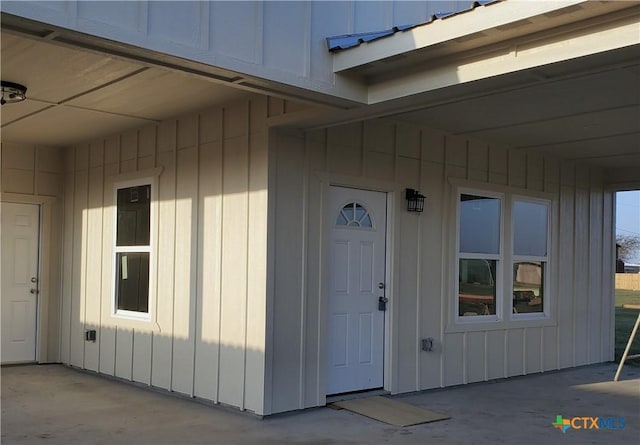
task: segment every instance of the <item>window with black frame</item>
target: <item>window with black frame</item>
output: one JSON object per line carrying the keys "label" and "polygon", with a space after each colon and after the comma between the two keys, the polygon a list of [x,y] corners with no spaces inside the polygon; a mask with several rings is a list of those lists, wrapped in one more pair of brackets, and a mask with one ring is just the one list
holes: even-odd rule
{"label": "window with black frame", "polygon": [[137,313],[149,313],[149,284],[151,245],[151,184],[145,184],[117,189],[117,212],[115,258],[116,267],[115,308],[118,313],[132,312]]}

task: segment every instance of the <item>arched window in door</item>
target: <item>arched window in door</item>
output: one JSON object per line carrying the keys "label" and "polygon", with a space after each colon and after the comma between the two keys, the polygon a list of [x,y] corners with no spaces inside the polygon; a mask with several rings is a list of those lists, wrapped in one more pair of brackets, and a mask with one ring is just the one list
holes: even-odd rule
{"label": "arched window in door", "polygon": [[362,204],[355,202],[353,202],[346,205],[340,210],[336,219],[336,226],[343,226],[367,229],[371,229],[373,226],[371,217],[367,209]]}

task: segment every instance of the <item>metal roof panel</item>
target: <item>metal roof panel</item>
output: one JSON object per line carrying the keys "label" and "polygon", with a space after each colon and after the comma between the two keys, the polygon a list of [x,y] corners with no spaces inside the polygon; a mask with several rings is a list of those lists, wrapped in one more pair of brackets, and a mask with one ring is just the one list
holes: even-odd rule
{"label": "metal roof panel", "polygon": [[471,3],[470,7],[462,10],[449,12],[441,12],[431,15],[428,20],[413,24],[397,25],[390,29],[378,31],[353,34],[328,37],[326,39],[329,51],[336,51],[343,50],[358,46],[363,43],[367,43],[373,41],[392,35],[398,32],[403,32],[421,26],[427,25],[437,20],[442,20],[456,15],[465,13],[473,10],[480,6],[484,6],[500,2],[501,0],[478,0]]}

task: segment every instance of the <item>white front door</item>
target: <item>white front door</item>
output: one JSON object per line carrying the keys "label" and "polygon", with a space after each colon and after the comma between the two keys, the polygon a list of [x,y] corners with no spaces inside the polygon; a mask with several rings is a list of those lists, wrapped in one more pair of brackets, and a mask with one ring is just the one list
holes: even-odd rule
{"label": "white front door", "polygon": [[36,340],[38,279],[39,205],[8,203],[2,202],[0,210],[1,216],[1,237],[2,259],[1,286],[1,319],[2,323],[1,334],[1,363],[7,363],[36,361]]}
{"label": "white front door", "polygon": [[328,224],[330,224],[329,275],[329,331],[328,335],[329,363],[327,394],[333,394],[384,387],[384,332],[385,312],[380,305],[380,298],[385,299],[386,227],[386,193],[331,186]]}

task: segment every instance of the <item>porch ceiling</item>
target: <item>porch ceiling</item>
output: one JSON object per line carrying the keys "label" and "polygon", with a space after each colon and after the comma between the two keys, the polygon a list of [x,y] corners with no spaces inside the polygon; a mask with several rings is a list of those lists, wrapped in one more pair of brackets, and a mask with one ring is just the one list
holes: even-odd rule
{"label": "porch ceiling", "polygon": [[640,8],[636,2],[590,2],[578,0],[556,2],[535,2],[528,6],[518,2],[495,3],[384,38],[336,53],[333,69],[343,75],[361,79],[369,86],[369,103],[380,110],[378,115],[435,128],[474,139],[591,164],[604,169],[606,181],[615,188],[640,187]]}
{"label": "porch ceiling", "polygon": [[208,79],[118,58],[84,49],[65,46],[2,31],[1,36],[1,80],[19,83],[27,86],[27,101],[2,106],[1,121],[3,141],[51,146],[66,146],[152,123],[171,117],[238,98],[249,93],[245,91],[225,86]]}
{"label": "porch ceiling", "polygon": [[637,168],[636,180],[640,180],[640,47],[631,47],[558,64],[546,65],[502,78],[502,87],[495,87],[500,79],[489,79],[469,87],[471,93],[455,99],[434,102],[417,110],[395,114],[396,119],[421,124],[425,124],[474,139],[501,143],[519,149],[548,154],[571,160],[586,162],[607,169]]}
{"label": "porch ceiling", "polygon": [[[415,94],[396,99],[350,109],[325,108],[320,114],[310,114],[308,118],[292,116],[290,122],[272,123],[307,128],[334,125],[377,117],[390,117],[486,141],[590,163],[608,170],[608,175],[614,183],[624,170],[625,181],[640,185],[640,44],[614,50]],[[245,89],[236,89],[232,76],[223,84],[207,77],[74,46],[65,45],[2,30],[1,79],[26,85],[28,99],[21,103],[2,106],[1,114],[1,141],[65,147],[239,98],[250,93]]]}

